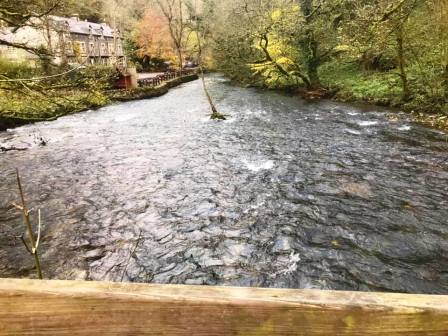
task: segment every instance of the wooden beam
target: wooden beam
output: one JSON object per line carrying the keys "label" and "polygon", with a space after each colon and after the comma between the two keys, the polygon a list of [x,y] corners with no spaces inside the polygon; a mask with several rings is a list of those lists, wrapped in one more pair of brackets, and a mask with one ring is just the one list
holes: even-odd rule
{"label": "wooden beam", "polygon": [[15,280],[0,280],[0,335],[186,335],[190,336],[205,335],[308,335],[358,335],[362,336],[375,335],[391,336],[396,335],[448,335],[448,296],[411,295],[329,291],[185,286],[59,281]]}

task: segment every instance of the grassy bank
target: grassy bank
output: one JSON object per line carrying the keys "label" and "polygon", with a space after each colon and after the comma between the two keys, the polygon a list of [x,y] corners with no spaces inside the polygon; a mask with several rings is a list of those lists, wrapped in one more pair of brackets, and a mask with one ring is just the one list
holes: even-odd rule
{"label": "grassy bank", "polygon": [[[334,92],[333,99],[346,102],[365,102],[377,105],[394,107],[409,113],[415,121],[433,127],[448,130],[448,105],[445,100],[444,96],[443,87],[436,88],[418,79],[423,78],[415,73],[416,69],[408,69],[411,82],[413,94],[408,101],[403,101],[400,79],[393,71],[388,72],[370,71],[363,70],[355,63],[347,63],[333,62],[327,64],[320,69],[320,76],[322,84],[332,92]],[[425,79],[431,81],[430,74]]]}
{"label": "grassy bank", "polygon": [[95,89],[94,87],[64,88],[54,89],[50,92],[38,90],[2,90],[0,97],[0,130],[35,122],[42,121],[49,121],[54,120],[62,116],[87,110],[99,108],[118,101],[126,101],[156,97],[167,93],[170,88],[198,78],[197,75],[189,75],[174,79],[156,87],[143,87],[131,90],[112,90],[107,87],[99,87]]}
{"label": "grassy bank", "polygon": [[359,102],[398,109],[408,113],[413,121],[431,127],[448,131],[448,104],[445,97],[445,88],[436,81],[430,82],[435,75],[429,72],[425,77],[420,73],[421,69],[411,68],[407,69],[409,75],[412,94],[407,101],[403,101],[401,82],[395,71],[368,71],[361,68],[358,62],[341,62],[335,60],[320,67],[319,74],[322,89],[307,90],[301,80],[293,76],[288,77],[279,75],[266,77],[261,72],[251,76],[249,71],[236,73],[222,69],[217,70],[224,73],[236,83],[245,87],[258,87],[292,93],[298,93],[306,99],[330,98],[336,101],[347,102]]}
{"label": "grassy bank", "polygon": [[405,68],[408,78],[410,96],[404,99],[401,79],[396,69],[392,67],[390,70],[364,70],[358,59],[349,60],[335,59],[319,67],[318,76],[320,83],[315,89],[307,89],[304,81],[293,73],[283,74],[276,69],[272,69],[271,65],[262,67],[257,66],[256,71],[245,63],[239,67],[219,68],[226,76],[243,86],[248,87],[252,86],[289,92],[298,93],[306,99],[330,98],[336,101],[349,102],[362,102],[382,106],[395,108],[408,113],[414,121],[432,127],[448,131],[448,88],[446,84],[448,80],[443,80],[444,73],[441,67],[434,67],[427,65],[413,64]]}

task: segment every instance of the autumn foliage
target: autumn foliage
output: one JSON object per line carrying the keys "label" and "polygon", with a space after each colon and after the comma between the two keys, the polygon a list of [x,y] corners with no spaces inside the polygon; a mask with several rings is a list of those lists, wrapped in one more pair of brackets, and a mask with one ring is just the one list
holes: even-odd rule
{"label": "autumn foliage", "polygon": [[137,25],[137,42],[140,48],[141,56],[150,56],[156,58],[175,60],[176,57],[175,50],[169,31],[169,24],[165,17],[159,13],[155,8],[149,8],[146,13],[143,20]]}

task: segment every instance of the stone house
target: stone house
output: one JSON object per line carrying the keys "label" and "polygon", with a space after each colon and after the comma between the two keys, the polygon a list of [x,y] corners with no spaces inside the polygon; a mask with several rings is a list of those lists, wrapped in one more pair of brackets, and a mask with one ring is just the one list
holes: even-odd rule
{"label": "stone house", "polygon": [[[81,20],[75,16],[70,18],[55,16],[51,16],[43,20],[34,22],[28,26],[21,28],[15,32],[6,28],[1,30],[2,37],[13,42],[23,44],[36,48],[44,48],[50,51],[53,56],[53,62],[59,64],[67,63],[72,64],[93,64],[124,65],[125,59],[120,32],[115,30],[105,23],[94,23]],[[34,54],[18,48],[4,46],[0,46],[0,56],[15,61],[21,62],[25,61],[32,62],[36,62],[39,58]]]}

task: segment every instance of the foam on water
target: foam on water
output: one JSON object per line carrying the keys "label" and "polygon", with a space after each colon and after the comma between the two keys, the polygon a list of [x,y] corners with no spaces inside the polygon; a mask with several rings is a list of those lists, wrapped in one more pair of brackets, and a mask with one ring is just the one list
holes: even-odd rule
{"label": "foam on water", "polygon": [[243,162],[248,169],[254,172],[258,172],[262,170],[269,170],[273,168],[275,164],[274,165],[274,161],[270,160],[269,160],[262,162],[250,162],[246,160],[243,160]]}
{"label": "foam on water", "polygon": [[117,122],[122,122],[131,120],[136,118],[138,116],[132,115],[120,115],[116,117],[113,119]]}
{"label": "foam on water", "polygon": [[356,135],[360,135],[361,133],[361,132],[356,130],[350,129],[345,129],[345,132],[349,134]]}
{"label": "foam on water", "polygon": [[376,121],[357,121],[356,123],[360,126],[366,127],[371,126],[377,125],[380,122]]}

